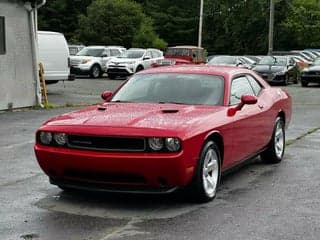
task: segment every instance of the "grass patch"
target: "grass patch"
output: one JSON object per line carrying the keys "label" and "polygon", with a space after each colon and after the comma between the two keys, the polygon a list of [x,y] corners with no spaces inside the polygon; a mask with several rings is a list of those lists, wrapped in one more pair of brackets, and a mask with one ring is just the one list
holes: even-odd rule
{"label": "grass patch", "polygon": [[289,146],[304,138],[309,135],[319,130],[320,130],[320,127],[316,127],[318,128],[314,128],[309,130],[305,133],[292,140],[290,140],[286,141],[286,146]]}

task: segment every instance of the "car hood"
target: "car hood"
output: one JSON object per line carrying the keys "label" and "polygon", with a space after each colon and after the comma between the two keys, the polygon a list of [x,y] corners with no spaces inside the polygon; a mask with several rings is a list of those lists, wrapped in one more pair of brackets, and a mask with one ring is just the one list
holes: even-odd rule
{"label": "car hood", "polygon": [[93,60],[98,58],[99,57],[89,56],[70,56],[70,59],[73,60],[78,60],[89,59]]}
{"label": "car hood", "polygon": [[268,65],[258,65],[256,66],[251,70],[253,70],[260,73],[275,73],[285,71],[288,69],[284,66]]}
{"label": "car hood", "polygon": [[304,72],[307,71],[320,71],[320,65],[314,65],[309,67],[308,67],[303,70]]}
{"label": "car hood", "polygon": [[[225,108],[222,106],[203,106],[189,105],[167,104],[138,103],[105,103],[100,105],[69,113],[56,117],[46,122],[44,126],[56,126],[69,127],[73,126],[78,127],[103,127],[124,128],[149,129],[157,129],[163,131],[179,132],[182,129],[193,128],[198,125],[205,125],[204,123],[210,119],[215,119],[215,115],[219,113],[223,114]],[[217,125],[222,118],[220,117],[216,117]]]}
{"label": "car hood", "polygon": [[141,59],[139,58],[121,58],[115,57],[117,58],[113,58],[111,61],[115,63],[120,63],[133,62]]}

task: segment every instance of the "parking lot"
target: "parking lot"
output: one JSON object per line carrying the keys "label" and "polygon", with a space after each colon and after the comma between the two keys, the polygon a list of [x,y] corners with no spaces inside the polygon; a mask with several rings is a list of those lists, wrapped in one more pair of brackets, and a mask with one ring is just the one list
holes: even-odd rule
{"label": "parking lot", "polygon": [[100,94],[105,90],[115,90],[124,80],[110,80],[105,77],[98,79],[92,79],[81,77],[72,82],[59,83],[47,86],[49,103],[55,106],[64,106],[46,110],[29,110],[0,113],[0,129],[1,133],[0,146],[0,239],[41,239],[52,240],[59,239],[72,240],[143,239],[250,239],[254,240],[281,239],[311,239],[318,240],[320,235],[320,194],[319,190],[320,176],[319,154],[320,124],[319,85],[311,86],[307,88],[291,84],[286,87],[293,97],[293,113],[291,125],[287,131],[287,147],[284,160],[280,165],[267,165],[260,163],[258,159],[223,178],[217,197],[214,201],[206,204],[194,204],[189,202],[182,196],[176,194],[159,196],[92,193],[66,193],[49,183],[47,178],[38,166],[33,152],[34,134],[37,128],[50,117],[102,101]]}

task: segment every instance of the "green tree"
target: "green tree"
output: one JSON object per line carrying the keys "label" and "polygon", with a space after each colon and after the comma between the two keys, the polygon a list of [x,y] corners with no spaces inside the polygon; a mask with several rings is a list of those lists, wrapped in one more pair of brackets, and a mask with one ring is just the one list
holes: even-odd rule
{"label": "green tree", "polygon": [[288,13],[285,18],[281,23],[279,27],[280,36],[279,43],[279,48],[291,49],[320,48],[320,1],[316,0],[293,0],[289,6]]}
{"label": "green tree", "polygon": [[[78,38],[86,44],[121,45],[127,47],[131,47],[134,39],[134,44],[138,46],[139,45],[143,44],[144,47],[153,47],[152,43],[160,40],[157,36],[153,29],[152,23],[143,12],[141,5],[133,1],[127,0],[94,0],[87,10],[87,15],[80,15],[79,21],[80,25],[78,33]],[[146,41],[148,37],[152,37],[150,40]]]}
{"label": "green tree", "polygon": [[47,1],[46,5],[39,9],[39,30],[55,31],[64,33],[65,37],[69,40],[73,38],[75,34],[75,31],[79,28],[78,15],[81,13],[85,12],[88,5],[91,4],[92,0],[51,0]]}

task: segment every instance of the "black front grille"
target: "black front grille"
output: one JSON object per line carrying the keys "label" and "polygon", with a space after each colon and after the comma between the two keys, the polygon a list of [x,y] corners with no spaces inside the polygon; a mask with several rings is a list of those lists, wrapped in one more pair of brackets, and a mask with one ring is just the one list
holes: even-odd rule
{"label": "black front grille", "polygon": [[107,71],[107,73],[112,73],[117,74],[115,73],[122,74],[128,74],[128,71],[126,69],[114,68],[109,68]]}
{"label": "black front grille", "polygon": [[307,75],[318,76],[320,77],[320,71],[306,71],[308,72],[303,72],[303,75]]}
{"label": "black front grille", "polygon": [[148,181],[142,176],[134,174],[116,173],[91,172],[89,171],[81,171],[74,169],[68,169],[64,171],[64,177],[69,178],[80,179],[90,181],[95,181],[109,183],[127,183],[144,184]]}
{"label": "black front grille", "polygon": [[72,135],[68,135],[68,146],[71,148],[86,149],[90,150],[111,151],[127,151],[140,152],[145,151],[146,147],[145,140],[144,138],[137,138],[115,137],[104,137],[88,136]]}

